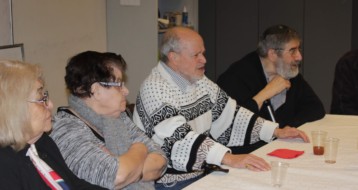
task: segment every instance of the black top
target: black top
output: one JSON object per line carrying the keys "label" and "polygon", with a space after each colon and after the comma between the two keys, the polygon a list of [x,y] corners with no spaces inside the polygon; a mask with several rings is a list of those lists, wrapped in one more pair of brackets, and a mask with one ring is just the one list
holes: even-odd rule
{"label": "black top", "polygon": [[[252,52],[244,57],[244,58],[232,64],[218,79],[218,85],[241,105],[249,109],[260,116],[268,120],[272,120],[267,107],[270,103],[270,101],[266,101],[259,110],[256,102],[252,98],[267,85],[267,83],[263,69],[258,55],[256,52]],[[294,127],[298,127],[304,123],[317,120],[323,118],[325,114],[325,111],[322,103],[311,87],[309,85],[304,79],[301,74],[299,74],[290,80],[291,86],[286,95],[286,102],[282,105],[273,113],[276,120],[279,124],[281,128],[287,125]]]}
{"label": "black top", "polygon": [[[259,116],[268,120],[272,120],[269,111],[267,107],[271,105],[270,101],[265,101],[259,111],[257,103],[252,98],[267,85],[267,83],[262,65],[258,55],[256,52],[251,52],[240,60],[232,64],[219,78],[217,82],[220,87],[230,96],[238,102],[238,104],[246,108],[259,115]],[[325,111],[322,103],[311,87],[309,85],[304,79],[300,73],[295,78],[290,79],[291,85],[290,89],[286,92],[286,102],[275,111],[271,109],[277,123],[279,123],[280,129],[288,125],[292,127],[298,127],[304,123],[317,120],[323,118],[325,114]],[[238,147],[232,148],[233,153],[248,153],[266,144],[263,140],[250,146]]]}
{"label": "black top", "polygon": [[[13,190],[46,190],[50,189],[42,179],[38,173],[35,167],[28,156],[25,155],[29,147],[29,145],[22,150],[16,153],[11,147],[0,148],[0,189]],[[49,165],[52,169],[58,173],[70,188],[75,190],[82,189],[105,189],[98,186],[93,185],[87,182],[76,177],[72,172],[67,166],[58,148],[54,142],[47,134],[43,134],[41,138],[35,143],[36,148],[40,158]]]}
{"label": "black top", "polygon": [[331,114],[337,114],[358,115],[358,50],[354,50],[345,54],[336,64],[334,81],[333,84],[332,93]]}

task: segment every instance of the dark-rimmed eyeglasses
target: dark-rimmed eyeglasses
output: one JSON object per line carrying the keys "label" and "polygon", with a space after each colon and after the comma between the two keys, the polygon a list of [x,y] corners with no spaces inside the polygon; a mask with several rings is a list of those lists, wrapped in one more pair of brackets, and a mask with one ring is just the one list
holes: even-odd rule
{"label": "dark-rimmed eyeglasses", "polygon": [[298,53],[302,53],[302,49],[300,48],[292,48],[288,50],[286,50],[281,48],[277,48],[274,50],[279,51],[288,51],[289,52],[291,56],[297,55]]}
{"label": "dark-rimmed eyeglasses", "polygon": [[36,103],[45,105],[47,107],[49,104],[49,94],[47,90],[43,93],[43,97],[41,99],[37,100],[28,100],[28,102],[32,103]]}
{"label": "dark-rimmed eyeglasses", "polygon": [[124,87],[124,82],[100,82],[98,83],[104,86],[113,87],[117,87],[121,89]]}

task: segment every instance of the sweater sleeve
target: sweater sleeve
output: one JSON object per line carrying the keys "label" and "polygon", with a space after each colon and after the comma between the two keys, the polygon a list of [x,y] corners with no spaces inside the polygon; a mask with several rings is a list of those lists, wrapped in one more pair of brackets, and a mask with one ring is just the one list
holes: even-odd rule
{"label": "sweater sleeve", "polygon": [[[190,172],[196,170],[200,170],[203,163],[207,158],[210,150],[214,148],[218,154],[212,154],[208,159],[208,163],[220,164],[223,154],[229,151],[229,149],[207,137],[208,136],[195,132],[183,116],[179,115],[178,112],[173,106],[167,104],[162,106],[158,112],[153,113],[151,118],[140,118],[142,108],[140,105],[136,107],[141,107],[139,111],[134,112],[134,119],[138,124],[138,126],[144,129],[147,135],[151,137],[156,142],[161,145],[162,149],[169,160],[169,167],[173,168],[180,171]],[[148,123],[144,126],[142,122],[147,119],[149,119],[155,123]]]}
{"label": "sweater sleeve", "polygon": [[242,146],[256,143],[260,140],[267,142],[271,141],[273,136],[274,131],[278,126],[278,124],[264,119],[259,117],[258,115],[247,109],[238,105],[236,101],[229,97],[225,92],[218,88],[218,99],[215,104],[213,108],[214,112],[212,125],[210,133],[213,138],[218,142],[226,146]]}
{"label": "sweater sleeve", "polygon": [[94,136],[94,135],[84,123],[73,116],[67,115],[67,117],[55,117],[55,121],[53,126],[53,130],[50,135],[59,148],[61,153],[70,169],[80,178],[92,183],[106,188],[113,189],[116,175],[119,166],[117,157],[112,156],[101,149],[105,145]]}
{"label": "sweater sleeve", "polygon": [[138,142],[140,142],[146,145],[149,151],[149,153],[153,153],[162,155],[165,159],[166,158],[164,153],[161,149],[159,145],[159,144],[156,143],[146,135],[145,134],[142,130],[140,130],[126,114],[122,114],[121,116],[125,123],[125,126],[129,128],[130,130],[131,138],[133,139],[133,143]]}

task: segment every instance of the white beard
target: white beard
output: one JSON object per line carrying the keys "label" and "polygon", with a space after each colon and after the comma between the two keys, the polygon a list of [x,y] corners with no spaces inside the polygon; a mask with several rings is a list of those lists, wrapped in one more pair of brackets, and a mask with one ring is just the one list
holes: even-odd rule
{"label": "white beard", "polygon": [[[277,74],[278,74],[284,78],[288,80],[289,79],[293,78],[297,76],[299,72],[299,66],[300,62],[293,62],[289,64],[287,64],[282,61],[282,59],[279,59],[276,64],[276,70]],[[297,64],[297,67],[293,68],[291,68],[292,63],[293,64]]]}

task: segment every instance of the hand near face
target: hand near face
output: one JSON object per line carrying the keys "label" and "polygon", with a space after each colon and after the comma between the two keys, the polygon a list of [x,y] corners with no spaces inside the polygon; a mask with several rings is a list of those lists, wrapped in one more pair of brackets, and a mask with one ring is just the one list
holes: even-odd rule
{"label": "hand near face", "polygon": [[272,80],[268,83],[264,89],[265,90],[268,97],[266,98],[269,99],[277,94],[278,94],[283,91],[283,90],[288,89],[292,86],[291,85],[290,81],[285,79],[279,75],[275,75]]}
{"label": "hand near face", "polygon": [[231,167],[238,168],[246,168],[253,171],[265,171],[270,170],[270,165],[263,159],[252,154],[241,154],[235,155],[230,153],[226,153],[223,159],[222,164],[224,164]]}
{"label": "hand near face", "polygon": [[278,128],[275,129],[274,134],[275,137],[283,139],[286,138],[300,138],[305,142],[309,142],[309,139],[305,132],[302,131],[292,127],[287,126],[282,129]]}
{"label": "hand near face", "polygon": [[258,94],[256,94],[253,98],[256,102],[259,108],[260,109],[262,108],[263,102],[270,99],[277,94],[278,94],[284,90],[290,88],[291,86],[291,85],[290,81],[285,79],[279,75],[277,75],[273,77],[273,78],[265,87],[265,88],[261,90]]}

